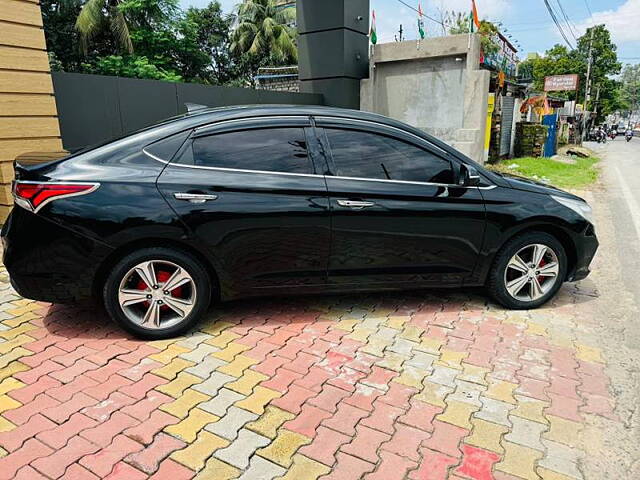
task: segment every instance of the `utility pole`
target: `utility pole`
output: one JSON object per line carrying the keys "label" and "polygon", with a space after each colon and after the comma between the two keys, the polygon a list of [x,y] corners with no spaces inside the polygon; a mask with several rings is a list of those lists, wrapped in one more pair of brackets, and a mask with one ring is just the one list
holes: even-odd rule
{"label": "utility pole", "polygon": [[591,79],[591,71],[593,58],[592,55],[592,48],[594,32],[595,27],[591,27],[589,49],[588,62],[586,79],[585,90],[585,98],[583,110],[583,119],[582,140],[584,141],[586,135],[587,115],[586,115],[588,103],[590,99]]}
{"label": "utility pole", "polygon": [[400,37],[396,36],[395,37],[396,42],[402,42],[403,40],[403,28],[402,24],[400,24],[399,29],[399,36]]}

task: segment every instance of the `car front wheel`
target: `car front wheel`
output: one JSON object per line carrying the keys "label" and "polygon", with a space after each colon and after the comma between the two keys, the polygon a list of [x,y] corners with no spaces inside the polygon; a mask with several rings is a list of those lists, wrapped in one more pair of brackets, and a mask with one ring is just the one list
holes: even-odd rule
{"label": "car front wheel", "polygon": [[497,255],[489,278],[488,287],[490,292],[494,299],[504,306],[511,309],[531,309],[539,307],[551,299],[558,291],[566,277],[567,263],[566,253],[562,245],[555,237],[543,232],[529,232],[516,237],[508,242]]}
{"label": "car front wheel", "polygon": [[156,247],[138,250],[126,256],[118,262],[105,282],[103,293],[105,306],[111,317],[125,329],[138,337],[148,339],[158,339],[169,338],[184,332],[200,319],[207,310],[211,296],[211,283],[205,268],[198,260],[183,252],[166,248]]}

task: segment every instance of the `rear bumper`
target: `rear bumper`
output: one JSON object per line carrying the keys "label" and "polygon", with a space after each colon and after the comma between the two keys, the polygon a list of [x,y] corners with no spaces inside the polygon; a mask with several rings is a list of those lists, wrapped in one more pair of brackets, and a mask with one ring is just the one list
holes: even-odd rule
{"label": "rear bumper", "polygon": [[93,295],[94,278],[101,261],[112,251],[102,244],[20,207],[15,207],[2,229],[2,240],[4,248],[3,262],[7,269],[13,286],[20,295],[31,299],[56,303],[72,303],[90,299]]}

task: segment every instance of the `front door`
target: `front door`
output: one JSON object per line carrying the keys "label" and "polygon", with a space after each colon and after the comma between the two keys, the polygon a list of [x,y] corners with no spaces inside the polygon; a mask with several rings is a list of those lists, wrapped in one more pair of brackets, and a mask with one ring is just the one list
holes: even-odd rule
{"label": "front door", "polygon": [[330,168],[333,174],[326,177],[332,212],[332,246],[329,264],[329,283],[366,288],[374,286],[406,287],[412,285],[458,285],[474,271],[483,239],[485,224],[485,209],[480,190],[455,185],[455,164],[446,152],[430,146],[423,140],[398,130],[373,124],[369,127],[342,124],[338,121],[319,121],[318,125],[323,126],[325,149],[330,151]]}
{"label": "front door", "polygon": [[158,181],[160,190],[200,243],[205,245],[217,262],[226,296],[257,293],[272,288],[321,288],[325,285],[330,243],[330,216],[323,171],[316,171],[313,150],[308,139],[311,133],[308,118],[300,119],[266,119],[249,121],[245,124],[237,121],[196,132],[164,171]]}

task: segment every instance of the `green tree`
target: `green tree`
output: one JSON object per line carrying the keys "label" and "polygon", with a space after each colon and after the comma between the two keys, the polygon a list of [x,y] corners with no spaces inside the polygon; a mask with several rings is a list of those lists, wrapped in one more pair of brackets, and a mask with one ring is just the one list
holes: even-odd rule
{"label": "green tree", "polygon": [[123,51],[129,53],[133,53],[133,46],[127,21],[120,7],[121,0],[87,0],[82,7],[76,20],[75,26],[80,35],[80,45],[84,54],[87,55],[90,43],[99,35],[106,31],[110,32],[118,47]]}
{"label": "green tree", "polygon": [[[497,54],[500,48],[495,41],[495,36],[498,32],[498,28],[492,22],[481,20],[478,32],[481,36],[481,45],[484,55],[490,57]],[[445,14],[445,19],[444,23],[448,26],[448,31],[450,35],[464,34],[468,34],[470,30],[471,17],[468,13],[464,13],[452,11]]]}
{"label": "green tree", "polygon": [[295,9],[278,7],[274,0],[244,0],[238,7],[237,12],[236,25],[231,37],[230,52],[235,55],[248,72],[251,83],[259,67],[267,65],[285,65],[297,62],[296,31],[292,26],[295,20]]}
{"label": "green tree", "polygon": [[623,69],[620,78],[620,91],[621,101],[625,103],[625,108],[632,112],[637,112],[640,107],[640,64],[632,65],[628,64]]}

